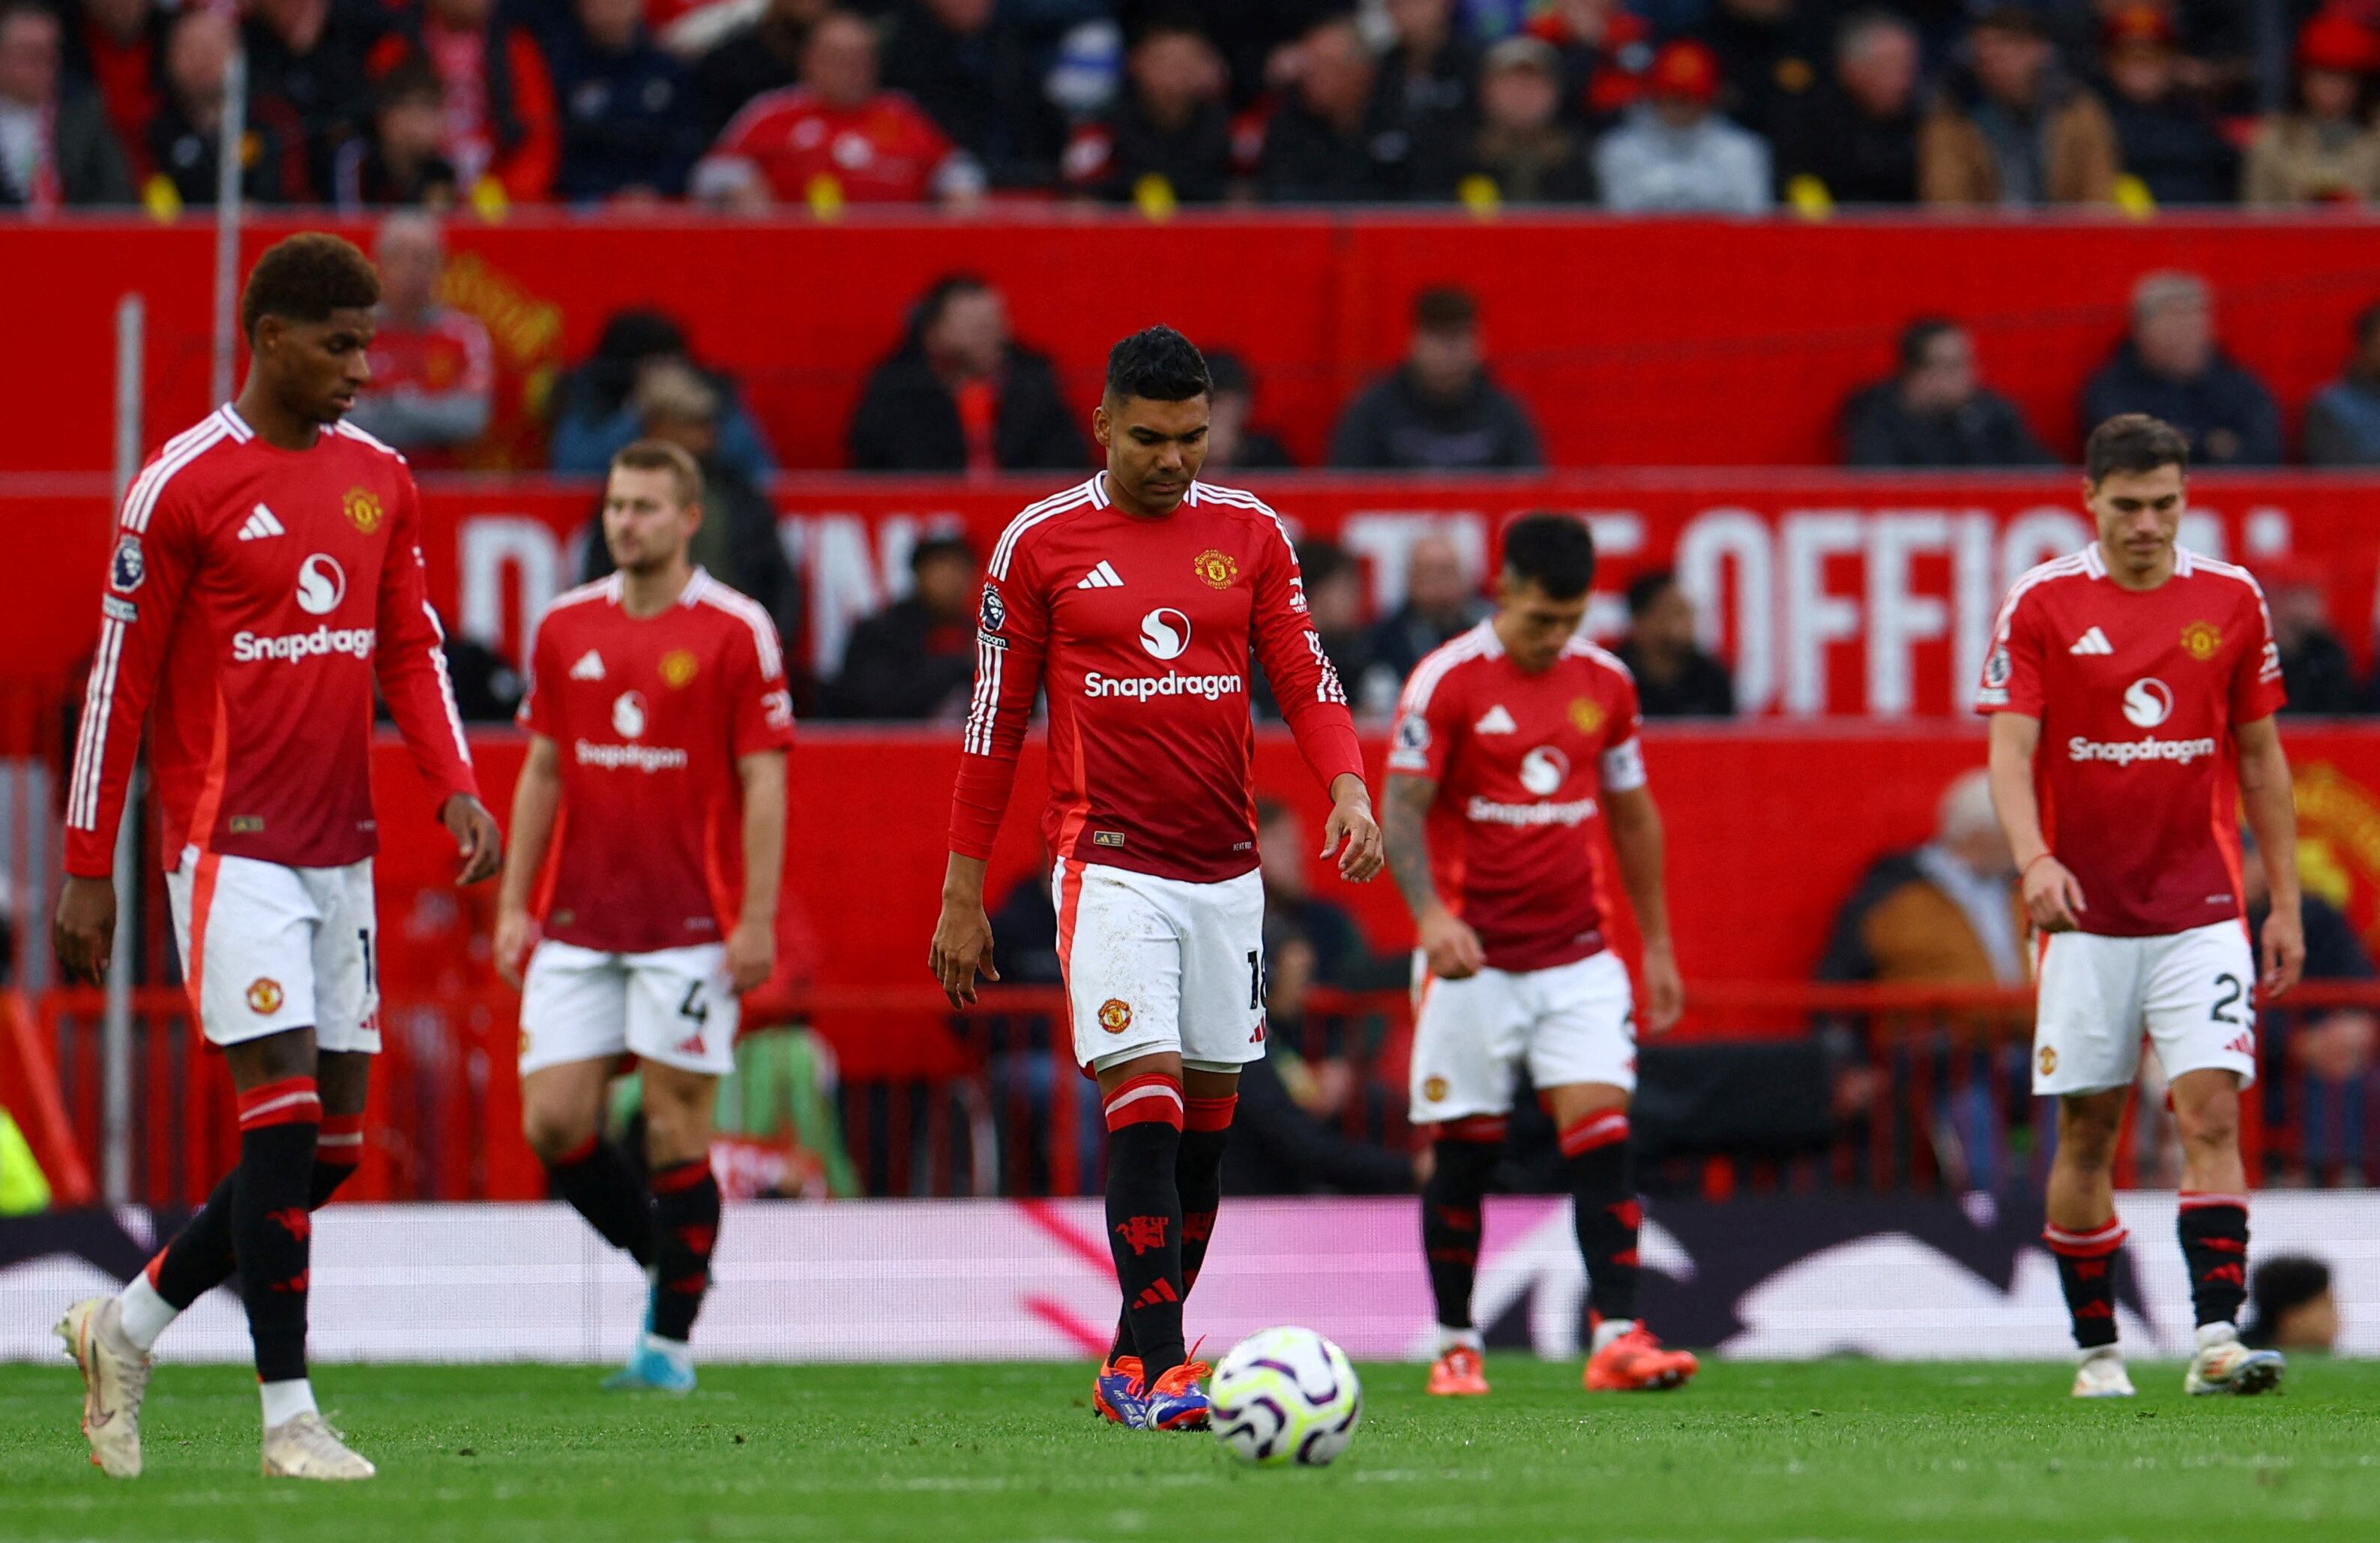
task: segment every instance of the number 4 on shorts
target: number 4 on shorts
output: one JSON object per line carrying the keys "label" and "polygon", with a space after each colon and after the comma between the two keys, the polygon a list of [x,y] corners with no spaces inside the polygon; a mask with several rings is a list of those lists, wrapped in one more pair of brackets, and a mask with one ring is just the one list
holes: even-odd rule
{"label": "number 4 on shorts", "polygon": [[698,1026],[706,1026],[710,1013],[708,1004],[701,1000],[702,981],[695,980],[689,982],[686,993],[678,1010],[679,1015],[691,1020]]}

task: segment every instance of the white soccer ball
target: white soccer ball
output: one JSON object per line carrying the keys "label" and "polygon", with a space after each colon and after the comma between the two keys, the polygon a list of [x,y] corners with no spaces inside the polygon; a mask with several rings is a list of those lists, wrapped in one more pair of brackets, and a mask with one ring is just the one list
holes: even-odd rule
{"label": "white soccer ball", "polygon": [[1360,1386],[1349,1360],[1335,1343],[1305,1328],[1281,1327],[1265,1330],[1241,1342],[1221,1361],[1208,1385],[1212,1428],[1220,1442],[1237,1457],[1257,1464],[1326,1465],[1347,1448],[1361,1415]]}

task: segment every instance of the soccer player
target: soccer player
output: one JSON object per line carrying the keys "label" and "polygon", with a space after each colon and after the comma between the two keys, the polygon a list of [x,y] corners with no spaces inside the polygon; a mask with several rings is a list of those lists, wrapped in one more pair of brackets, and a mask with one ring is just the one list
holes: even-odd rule
{"label": "soccer player", "polygon": [[[696,1382],[688,1339],[707,1287],[722,1207],[709,1156],[718,1078],[732,1068],[740,998],[771,977],[786,824],[786,760],[794,726],[779,638],[764,609],[691,564],[688,547],[702,520],[700,468],[683,448],[639,440],[613,458],[601,517],[614,574],[558,597],[537,628],[519,720],[531,739],[515,795],[496,934],[498,970],[523,991],[519,1061],[525,1136],[547,1167],[552,1189],[650,1274],[648,1319],[628,1363],[605,1387],[688,1392]],[[642,1168],[602,1132],[606,1089],[625,1051],[641,1062],[645,1138]]]}
{"label": "soccer player", "polygon": [[954,1006],[975,1001],[978,976],[997,980],[983,894],[986,864],[1013,785],[1018,748],[1038,693],[1047,685],[1052,789],[1044,816],[1075,1059],[1097,1077],[1108,1128],[1107,1225],[1124,1304],[1114,1343],[1095,1381],[1095,1404],[1107,1418],[1135,1428],[1191,1429],[1207,1424],[1206,1365],[1186,1359],[1182,1308],[1211,1240],[1240,1065],[1264,1055],[1262,918],[1252,785],[1253,734],[1246,673],[1252,646],[1311,771],[1331,797],[1323,849],[1348,880],[1367,881],[1380,867],[1379,841],[1343,688],[1309,622],[1297,561],[1279,516],[1254,496],[1196,480],[1207,449],[1211,383],[1203,358],[1178,332],[1159,325],[1115,346],[1093,425],[1107,468],[1083,483],[1025,509],[996,544],[980,605],[977,682],[953,803],[950,857],[929,963]]}
{"label": "soccer player", "polygon": [[1609,950],[1587,822],[1602,812],[1642,938],[1650,1027],[1665,1031],[1678,1017],[1683,994],[1670,940],[1659,814],[1646,785],[1635,684],[1620,660],[1579,637],[1596,563],[1590,531],[1575,516],[1534,512],[1507,528],[1496,614],[1423,658],[1403,689],[1394,727],[1383,808],[1387,860],[1417,926],[1415,1030],[1411,1066],[1411,1123],[1433,1131],[1434,1164],[1422,1196],[1423,1245],[1439,1323],[1439,1353],[1426,1385],[1432,1395],[1475,1395],[1488,1392],[1471,1304],[1485,1196],[1503,1143],[1516,1074],[1524,1064],[1555,1124],[1574,1204],[1574,1230],[1589,1280],[1592,1344],[1583,1380],[1590,1391],[1658,1390],[1677,1387],[1698,1369],[1693,1355],[1663,1348],[1637,1319],[1639,1203],[1631,1172],[1628,1109],[1635,1079],[1634,997],[1627,969]]}
{"label": "soccer player", "polygon": [[502,859],[498,827],[480,803],[423,579],[417,492],[402,456],[343,420],[365,383],[379,280],[368,260],[346,240],[310,232],[277,243],[252,268],[240,304],[251,367],[237,398],[166,443],[128,491],[104,594],[100,644],[87,688],[66,813],[66,873],[55,942],[67,977],[97,983],[107,975],[115,924],[113,850],[145,718],[160,799],[168,893],[190,1001],[208,1043],[221,1050],[237,1092],[241,1156],[196,1216],[118,1296],[77,1303],[58,1327],[87,1383],[83,1423],[94,1461],[113,1477],[141,1471],[139,1417],[153,1344],[176,1314],[237,1270],[261,1385],[264,1474],[316,1479],[365,1479],[374,1472],[319,1415],[305,1361],[310,1219],[359,1161],[368,1067],[380,1044],[371,860],[377,843],[368,772],[375,681],[460,851],[464,884],[488,878]]}
{"label": "soccer player", "polygon": [[[2284,1357],[2240,1343],[2234,1324],[2245,1293],[2249,1198],[2237,1137],[2240,1090],[2254,1079],[2256,1007],[2293,986],[2304,962],[2290,772],[2273,719],[2284,698],[2277,648],[2260,589],[2246,571],[2176,545],[2186,498],[2187,440],[2168,423],[2133,413],[2104,421],[2088,439],[2083,500],[2098,529],[2093,545],[2032,569],[2013,585],[2000,611],[1975,704],[1989,719],[1989,773],[1994,801],[2021,871],[2023,905],[2041,934],[2033,1091],[2059,1099],[2057,1150],[2048,1183],[2046,1241],[2057,1260],[2079,1351],[2075,1397],[2131,1396],[2118,1344],[2113,1267],[2127,1237],[2113,1208],[2111,1165],[2145,1029],[2168,1079],[2185,1160],[2178,1224],[2199,1328],[2185,1386],[2192,1394],[2259,1393],[2277,1384]],[[2271,886],[2260,978],[2241,905],[2235,805],[2243,805]]]}

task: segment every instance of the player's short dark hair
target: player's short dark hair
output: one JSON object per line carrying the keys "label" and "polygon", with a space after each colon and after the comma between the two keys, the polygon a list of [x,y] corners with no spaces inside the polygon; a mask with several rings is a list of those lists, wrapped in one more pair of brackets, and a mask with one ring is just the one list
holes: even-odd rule
{"label": "player's short dark hair", "polygon": [[1423,332],[1444,333],[1470,331],[1476,325],[1477,305],[1470,292],[1459,286],[1440,286],[1424,289],[1415,297],[1412,317],[1415,327]]}
{"label": "player's short dark hair", "polygon": [[285,238],[266,250],[250,270],[241,298],[240,315],[244,334],[252,340],[261,320],[268,314],[307,322],[325,322],[335,309],[370,309],[379,303],[381,291],[376,268],[358,248],[342,237],[323,232],[304,232]]}
{"label": "player's short dark hair", "polygon": [[1904,327],[1898,340],[1898,361],[1900,371],[1905,375],[1925,364],[1927,349],[1937,337],[1961,331],[1959,323],[1945,316],[1927,315],[1913,319]]}
{"label": "player's short dark hair", "polygon": [[1677,586],[1673,570],[1658,569],[1642,575],[1629,584],[1625,592],[1626,608],[1632,620],[1639,618],[1667,592]]}
{"label": "player's short dark hair", "polygon": [[2143,412],[2118,415],[2102,422],[2092,431],[2085,447],[2086,480],[2095,486],[2111,473],[2145,474],[2170,464],[2187,472],[2190,454],[2188,437],[2173,425]]}
{"label": "player's short dark hair", "polygon": [[664,470],[672,473],[676,494],[682,506],[698,504],[704,481],[700,468],[694,456],[681,445],[666,441],[649,438],[637,440],[616,453],[610,463],[612,469]]}
{"label": "player's short dark hair", "polygon": [[1585,593],[1592,583],[1597,560],[1591,534],[1584,519],[1574,515],[1549,511],[1533,511],[1513,520],[1504,531],[1502,556],[1503,572],[1516,579],[1536,585],[1549,599],[1569,600]]}
{"label": "player's short dark hair", "polygon": [[1105,393],[1116,401],[1135,397],[1152,401],[1178,402],[1213,394],[1213,383],[1204,357],[1183,334],[1160,323],[1121,339],[1110,352],[1105,377]]}
{"label": "player's short dark hair", "polygon": [[913,574],[919,572],[928,563],[949,556],[963,561],[971,570],[978,565],[978,556],[972,544],[965,536],[956,533],[941,533],[922,538],[912,548],[908,564]]}
{"label": "player's short dark hair", "polygon": [[2331,1287],[2331,1269],[2321,1260],[2303,1255],[2280,1255],[2263,1262],[2252,1274],[2250,1289],[2250,1320],[2241,1332],[2242,1339],[2254,1345],[2271,1345],[2281,1317],[2312,1302]]}

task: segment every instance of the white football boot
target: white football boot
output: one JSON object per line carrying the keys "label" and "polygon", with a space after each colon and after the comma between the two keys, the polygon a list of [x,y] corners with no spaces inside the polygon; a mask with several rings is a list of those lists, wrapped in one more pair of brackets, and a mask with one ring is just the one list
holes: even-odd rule
{"label": "white football boot", "polygon": [[2198,1347],[2185,1376],[2185,1390],[2191,1395],[2254,1395],[2277,1389],[2287,1361],[2279,1351],[2247,1347],[2231,1331],[2211,1335]]}
{"label": "white football boot", "polygon": [[362,1480],[376,1476],[373,1464],[348,1448],[317,1411],[309,1410],[264,1431],[262,1442],[262,1471],[265,1476],[324,1480]]}
{"label": "white football boot", "polygon": [[143,1469],[139,1417],[152,1363],[122,1334],[116,1300],[113,1296],[87,1299],[71,1306],[55,1328],[87,1386],[80,1427],[90,1444],[92,1462],[112,1478],[137,1478]]}
{"label": "white football boot", "polygon": [[2079,1359],[2070,1395],[2079,1399],[2129,1398],[2135,1396],[2135,1390],[2129,1377],[2119,1350],[2109,1344],[2082,1353]]}

